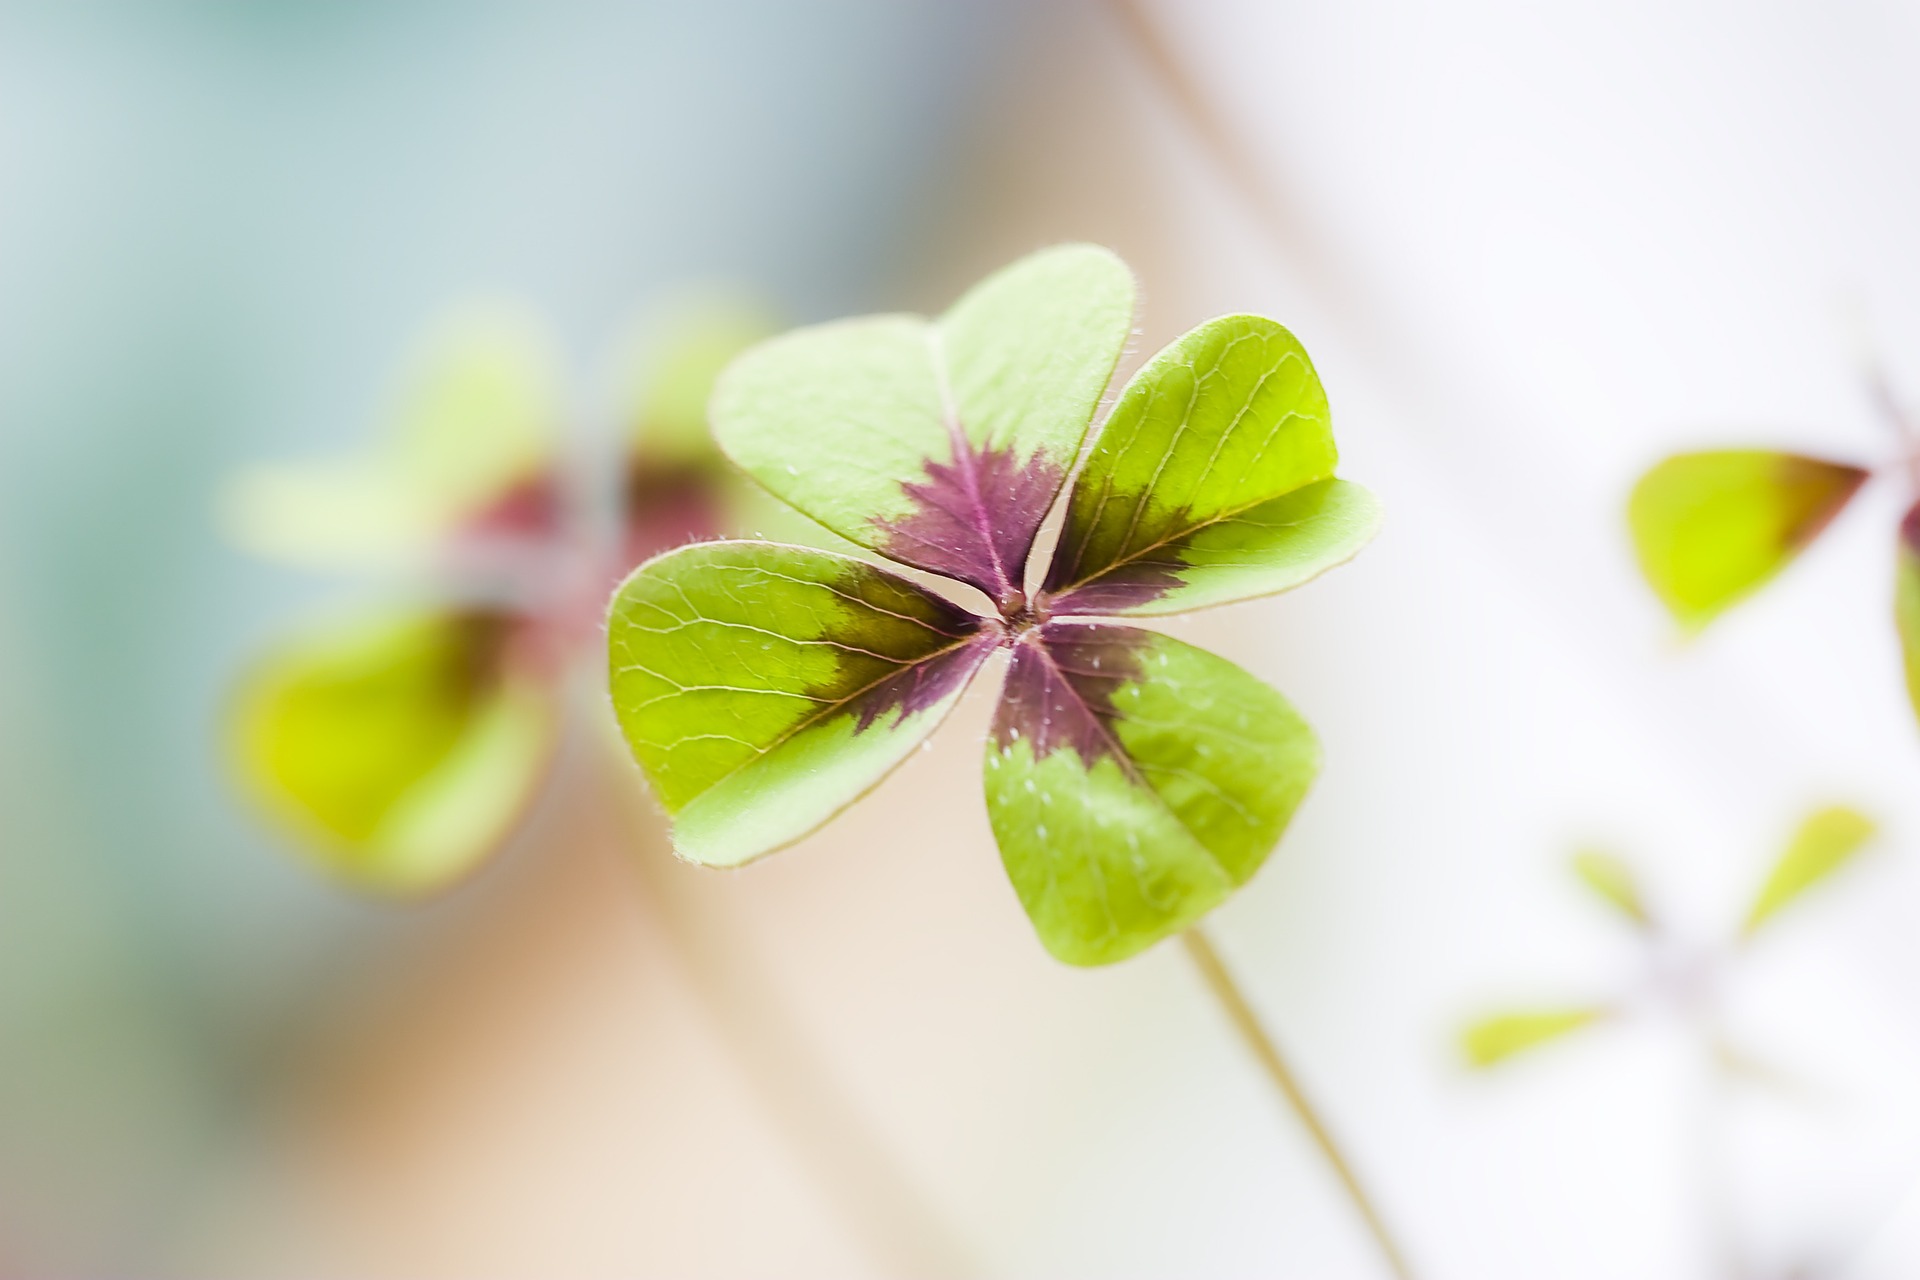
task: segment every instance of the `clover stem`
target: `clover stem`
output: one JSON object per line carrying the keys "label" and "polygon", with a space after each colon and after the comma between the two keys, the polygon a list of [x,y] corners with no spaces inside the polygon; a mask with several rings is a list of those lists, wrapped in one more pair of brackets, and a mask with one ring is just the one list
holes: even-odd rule
{"label": "clover stem", "polygon": [[1402,1252],[1351,1165],[1306,1095],[1207,935],[1197,925],[1182,934],[1182,941],[1208,987],[1275,1088],[1292,1110],[1332,1169],[1394,1275],[1401,1280],[1409,1280],[1413,1274]]}
{"label": "clover stem", "polygon": [[1914,487],[1920,490],[1920,425],[1899,392],[1866,329],[1865,320],[1860,319],[1857,340],[1860,367],[1867,397],[1876,414],[1897,440],[1901,452],[1894,464],[1903,468]]}

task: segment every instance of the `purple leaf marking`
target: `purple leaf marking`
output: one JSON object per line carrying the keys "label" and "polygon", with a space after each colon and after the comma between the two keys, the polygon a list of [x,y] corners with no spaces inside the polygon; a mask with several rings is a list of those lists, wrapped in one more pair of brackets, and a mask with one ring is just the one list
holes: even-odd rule
{"label": "purple leaf marking", "polygon": [[855,734],[863,732],[891,713],[897,713],[893,726],[937,704],[967,683],[1000,642],[997,633],[979,628],[974,620],[968,619],[975,629],[971,637],[882,679],[858,695],[851,705],[857,716]]}
{"label": "purple leaf marking", "polygon": [[1168,522],[1186,526],[1184,532],[1129,554],[1102,568],[1089,569],[1087,545],[1094,531],[1091,525],[1074,534],[1071,511],[1068,525],[1057,544],[1043,584],[1049,613],[1090,615],[1117,613],[1152,602],[1183,583],[1181,571],[1188,567],[1182,552],[1208,522],[1193,519],[1185,509]]}
{"label": "purple leaf marking", "polygon": [[717,467],[695,463],[662,464],[637,455],[629,460],[623,486],[623,568],[635,565],[666,549],[688,542],[709,540],[721,536],[724,521],[719,494],[721,478]]}
{"label": "purple leaf marking", "polygon": [[1871,476],[1871,472],[1863,468],[1800,455],[1784,455],[1780,458],[1782,483],[1788,488],[1812,496],[1803,500],[1804,510],[1787,532],[1785,544],[1798,549],[1811,543],[1833,520]]}
{"label": "purple leaf marking", "polygon": [[[1087,615],[1119,614],[1150,603],[1183,584],[1181,571],[1189,567],[1180,555],[1187,538],[1170,541],[1163,550],[1161,558],[1133,560],[1118,566],[1060,594],[1048,597],[1047,608],[1051,613]],[[1051,592],[1056,584],[1050,582],[1047,589]]]}
{"label": "purple leaf marking", "polygon": [[480,543],[541,540],[552,536],[562,520],[562,498],[557,480],[552,471],[543,469],[503,486],[499,493],[466,516],[455,531],[456,538]]}
{"label": "purple leaf marking", "polygon": [[885,523],[879,549],[897,560],[958,579],[982,590],[1005,612],[1024,605],[1024,567],[1035,536],[1059,488],[1064,471],[1042,451],[1022,463],[1011,449],[976,449],[960,429],[951,428],[954,458],[948,463],[926,462],[926,479],[902,485],[915,507],[909,514]]}
{"label": "purple leaf marking", "polygon": [[995,744],[1005,751],[1018,741],[1026,740],[1037,760],[1061,749],[1073,750],[1089,768],[1102,756],[1110,756],[1130,775],[1134,770],[1112,727],[1118,715],[1111,700],[1119,685],[1140,677],[1141,651],[1153,643],[1153,634],[1133,628],[1073,623],[1050,622],[1029,630],[1017,641],[992,731]]}

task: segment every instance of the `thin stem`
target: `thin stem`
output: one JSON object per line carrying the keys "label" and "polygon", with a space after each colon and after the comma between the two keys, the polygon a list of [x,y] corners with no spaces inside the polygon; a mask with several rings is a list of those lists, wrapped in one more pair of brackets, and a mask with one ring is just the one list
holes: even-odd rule
{"label": "thin stem", "polygon": [[738,958],[736,947],[700,909],[678,877],[635,781],[617,778],[609,767],[603,782],[608,805],[623,816],[615,855],[642,888],[650,917],[716,1034],[740,1068],[766,1117],[816,1186],[889,1274],[934,1278],[963,1276],[976,1271],[966,1249],[917,1186],[917,1180],[897,1163],[766,984]]}
{"label": "thin stem", "polygon": [[1896,439],[1900,448],[1899,462],[1916,488],[1920,490],[1920,424],[1899,392],[1882,358],[1863,304],[1857,301],[1846,310],[1848,326],[1866,396],[1877,416]]}
{"label": "thin stem", "polygon": [[1877,411],[1898,437],[1902,448],[1902,461],[1914,486],[1920,489],[1920,430],[1907,406],[1895,389],[1883,365],[1875,357],[1867,366],[1868,394]]}
{"label": "thin stem", "polygon": [[1290,1106],[1336,1176],[1394,1275],[1401,1280],[1411,1280],[1412,1272],[1403,1253],[1353,1169],[1290,1070],[1273,1041],[1205,933],[1197,926],[1184,933],[1182,941],[1210,990],[1279,1093]]}

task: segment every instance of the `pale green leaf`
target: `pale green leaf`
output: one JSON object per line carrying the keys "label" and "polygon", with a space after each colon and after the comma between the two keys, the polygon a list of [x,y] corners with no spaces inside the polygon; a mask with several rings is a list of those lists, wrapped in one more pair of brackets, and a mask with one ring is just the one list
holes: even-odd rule
{"label": "pale green leaf", "polygon": [[331,459],[250,468],[236,476],[223,496],[223,523],[241,547],[267,558],[322,568],[411,566],[429,558],[450,530],[509,497],[516,487],[540,483],[552,460],[559,393],[552,347],[535,321],[510,309],[482,307],[452,313],[429,333],[401,405],[386,431],[359,452]]}
{"label": "pale green leaf", "polygon": [[708,427],[707,408],[718,375],[738,354],[776,331],[765,308],[743,297],[714,293],[681,298],[630,336],[619,358],[619,379],[627,388],[629,452],[658,465],[706,461],[717,453]]}
{"label": "pale green leaf", "polygon": [[622,490],[624,565],[632,566],[672,546],[758,528],[757,507],[780,506],[727,462],[716,447],[707,426],[706,408],[716,377],[730,360],[772,330],[762,310],[734,297],[700,295],[679,300],[651,324],[630,337],[621,362],[621,379],[628,389],[628,421]]}
{"label": "pale green leaf", "polygon": [[1007,872],[1044,946],[1063,962],[1085,965],[1117,962],[1192,924],[1253,875],[1273,848],[1318,770],[1319,746],[1310,728],[1278,693],[1223,659],[1161,635],[1123,627],[1055,622],[1027,632],[1016,646],[985,764],[988,812]]}
{"label": "pale green leaf", "polygon": [[1910,702],[1916,715],[1920,717],[1920,502],[1906,512],[1901,525],[1896,554],[1895,609],[1896,622],[1902,648],[1905,679]]}
{"label": "pale green leaf", "polygon": [[1831,806],[1814,812],[1803,821],[1763,885],[1744,922],[1743,933],[1750,936],[1782,910],[1846,865],[1875,833],[1877,827],[1869,818],[1845,806]]}
{"label": "pale green leaf", "polygon": [[469,871],[512,830],[544,774],[554,743],[555,698],[547,684],[521,669],[511,651],[517,619],[491,612],[403,610],[373,614],[307,630],[267,652],[243,678],[231,708],[228,737],[236,770],[245,787],[334,873],[356,887],[379,893],[412,894],[439,888]]}
{"label": "pale green leaf", "polygon": [[1488,1016],[1469,1025],[1461,1035],[1462,1050],[1469,1064],[1480,1069],[1492,1068],[1517,1055],[1559,1039],[1610,1015],[1605,1007],[1590,1006],[1559,1009],[1517,1011]]}
{"label": "pale green leaf", "polygon": [[1816,1101],[1820,1091],[1798,1073],[1747,1046],[1721,1035],[1715,1037],[1711,1047],[1717,1069],[1730,1079],[1755,1086],[1780,1096],[1806,1102]]}
{"label": "pale green leaf", "polygon": [[749,350],[722,374],[712,402],[712,426],[723,450],[767,488],[838,535],[907,564],[967,581],[1003,603],[1019,600],[1030,543],[1069,469],[1130,332],[1134,289],[1131,274],[1110,251],[1071,244],[1036,253],[985,279],[936,322],[905,314],[876,316],[800,329]]}
{"label": "pale green leaf", "polygon": [[1330,480],[1337,460],[1324,391],[1303,348],[1286,328],[1258,316],[1235,315],[1206,322],[1160,352],[1127,384],[1073,487],[1062,534],[1046,579],[1052,612],[1087,614],[1165,613],[1285,590],[1351,557],[1375,533],[1379,505],[1360,487]]}
{"label": "pale green leaf", "polygon": [[1649,584],[1683,628],[1697,629],[1772,578],[1824,529],[1869,476],[1862,468],[1799,455],[1761,450],[1721,450],[1672,456],[1652,468],[1635,484],[1627,514],[1641,570]]}
{"label": "pale green leaf", "polygon": [[1602,851],[1588,850],[1576,854],[1572,861],[1572,869],[1580,881],[1598,897],[1642,929],[1651,926],[1652,919],[1636,877],[1626,862],[1615,855]]}
{"label": "pale green leaf", "polygon": [[608,620],[612,701],[623,735],[673,820],[674,847],[687,859],[718,867],[741,864],[802,838],[870,789],[939,723],[995,644],[978,620],[920,587],[866,562],[806,548],[755,542],[713,542],[685,547],[650,560],[624,582],[613,599]]}

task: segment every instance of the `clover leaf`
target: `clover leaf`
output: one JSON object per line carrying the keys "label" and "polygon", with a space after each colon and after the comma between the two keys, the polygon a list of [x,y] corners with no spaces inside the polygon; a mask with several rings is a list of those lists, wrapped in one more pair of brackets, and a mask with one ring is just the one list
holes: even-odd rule
{"label": "clover leaf", "polygon": [[320,569],[416,570],[431,563],[457,534],[512,520],[524,525],[547,517],[555,502],[551,471],[561,399],[556,359],[544,328],[533,318],[505,305],[475,305],[457,309],[431,325],[385,429],[362,451],[340,457],[250,466],[234,476],[223,495],[224,522],[236,543],[265,559]]}
{"label": "clover leaf", "polygon": [[1810,813],[1797,829],[1754,900],[1743,925],[1743,935],[1750,936],[1815,886],[1842,869],[1876,833],[1876,824],[1866,816],[1846,806],[1830,806]]}
{"label": "clover leaf", "polygon": [[987,278],[938,320],[892,314],[805,327],[747,350],[719,378],[709,414],[720,449],[768,490],[854,545],[950,581],[970,607],[866,559],[760,541],[720,542],[668,551],[638,568],[615,593],[608,613],[610,694],[621,731],[673,822],[677,852],[704,865],[736,866],[804,838],[870,789],[931,733],[994,652],[1011,655],[985,758],[987,811],[1010,879],[1045,948],[1070,964],[1117,962],[1192,924],[1255,873],[1279,838],[1319,767],[1314,733],[1278,693],[1224,660],[1159,634],[1096,619],[1189,610],[1286,590],[1351,557],[1377,530],[1379,507],[1363,489],[1332,477],[1336,459],[1325,394],[1303,348],[1280,324],[1255,316],[1229,316],[1201,325],[1149,361],[1124,388],[1066,498],[1061,537],[1049,555],[1033,554],[1131,331],[1134,282],[1119,258],[1094,245],[1045,249]]}
{"label": "clover leaf", "polygon": [[1511,1011],[1484,1017],[1466,1027],[1461,1037],[1463,1051],[1469,1064],[1478,1069],[1492,1068],[1517,1055],[1542,1046],[1604,1019],[1612,1012],[1604,1006],[1577,1006],[1564,1008]]}
{"label": "clover leaf", "polygon": [[[1840,513],[1876,472],[1861,466],[1793,453],[1754,449],[1728,449],[1673,455],[1651,468],[1637,481],[1628,503],[1628,526],[1643,577],[1685,632],[1696,632],[1780,574]],[[1902,651],[1906,687],[1915,716],[1920,716],[1920,500],[1909,505],[1897,531],[1893,614]],[[1916,449],[1904,411],[1889,409],[1907,447],[1903,470],[1915,475]]]}
{"label": "clover leaf", "polygon": [[1643,575],[1679,623],[1696,631],[1779,573],[1822,531],[1855,494],[1871,473],[1859,467],[1806,456],[1764,450],[1733,449],[1675,455],[1654,466],[1637,483],[1629,500],[1628,518]]}
{"label": "clover leaf", "polygon": [[237,771],[270,812],[343,879],[372,891],[405,896],[437,888],[464,872],[510,828],[531,801],[552,754],[559,707],[547,686],[508,649],[528,621],[504,610],[410,608],[374,610],[306,628],[271,647],[241,681],[228,722]]}
{"label": "clover leaf", "polygon": [[1571,861],[1571,867],[1577,879],[1597,897],[1638,927],[1651,928],[1654,922],[1632,868],[1616,855],[1601,850],[1585,850],[1576,854]]}

